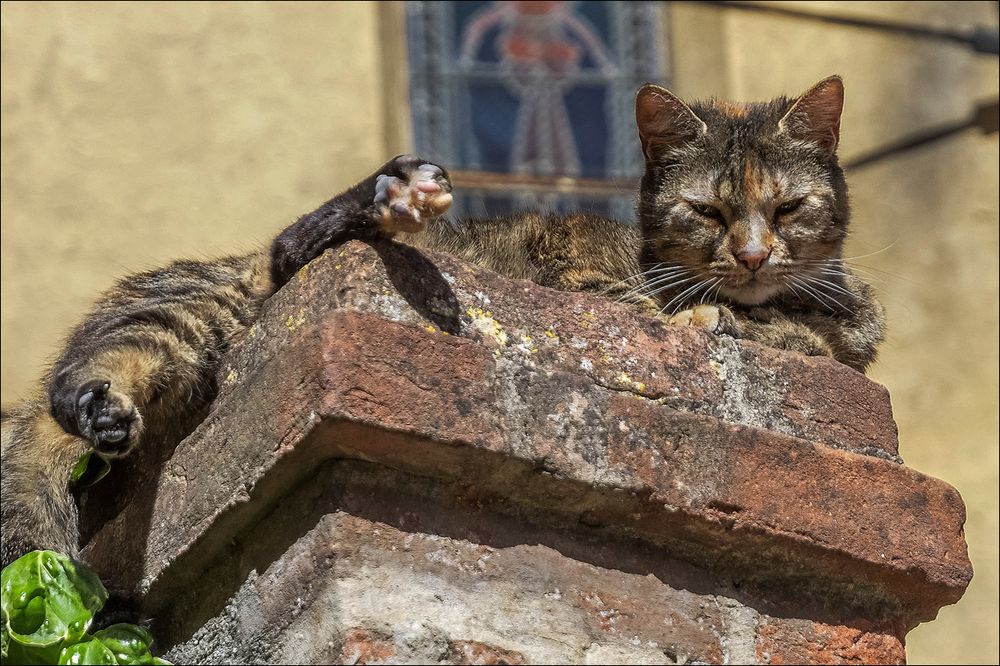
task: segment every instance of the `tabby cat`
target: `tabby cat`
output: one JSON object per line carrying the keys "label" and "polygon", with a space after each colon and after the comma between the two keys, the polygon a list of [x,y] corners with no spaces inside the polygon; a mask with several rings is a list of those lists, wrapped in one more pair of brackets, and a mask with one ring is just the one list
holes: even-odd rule
{"label": "tabby cat", "polygon": [[637,92],[636,116],[646,167],[638,196],[639,227],[591,215],[545,216],[532,214],[452,224],[439,218],[451,204],[451,186],[445,169],[410,155],[393,159],[376,173],[283,230],[267,251],[206,262],[184,261],[126,278],[102,297],[88,317],[70,336],[65,351],[46,376],[44,394],[15,408],[2,424],[2,564],[36,547],[77,555],[77,510],[67,483],[69,469],[90,448],[106,459],[123,457],[148,438],[177,443],[202,420],[214,395],[218,364],[233,340],[255,320],[263,301],[324,250],[349,240],[399,236],[413,245],[450,252],[506,275],[565,290],[597,291],[634,304],[672,324],[695,326],[807,354],[831,356],[861,371],[872,361],[883,332],[883,313],[869,286],[852,276],[840,258],[848,222],[847,188],[836,157],[843,92],[840,78],[830,77],[797,98],[739,106],[716,101],[688,106],[663,88],[647,84]]}

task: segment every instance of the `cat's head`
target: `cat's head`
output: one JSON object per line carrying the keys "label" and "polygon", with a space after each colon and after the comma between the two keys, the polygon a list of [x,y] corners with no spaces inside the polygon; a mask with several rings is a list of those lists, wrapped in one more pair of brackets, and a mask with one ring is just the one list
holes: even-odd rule
{"label": "cat's head", "polygon": [[636,120],[647,164],[637,205],[643,233],[642,266],[677,280],[660,279],[668,294],[691,288],[695,297],[717,295],[732,302],[755,306],[796,288],[795,276],[815,275],[822,270],[820,261],[839,258],[849,218],[846,185],[836,156],[843,99],[843,82],[836,75],[820,82],[796,99],[779,98],[770,102],[740,105],[716,101],[687,105],[663,87],[644,85],[636,95]]}

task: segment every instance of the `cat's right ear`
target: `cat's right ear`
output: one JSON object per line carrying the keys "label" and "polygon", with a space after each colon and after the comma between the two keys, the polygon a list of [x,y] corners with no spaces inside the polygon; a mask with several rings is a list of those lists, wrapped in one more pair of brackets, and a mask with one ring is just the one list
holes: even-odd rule
{"label": "cat's right ear", "polygon": [[706,132],[707,126],[686,104],[665,88],[651,84],[646,84],[639,89],[636,96],[636,120],[643,151],[647,161],[654,161],[667,152],[683,145],[697,138]]}

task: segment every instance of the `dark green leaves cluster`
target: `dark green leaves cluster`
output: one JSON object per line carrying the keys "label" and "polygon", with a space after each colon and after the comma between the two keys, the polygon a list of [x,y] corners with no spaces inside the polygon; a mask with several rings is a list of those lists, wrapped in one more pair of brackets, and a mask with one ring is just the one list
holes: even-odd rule
{"label": "dark green leaves cluster", "polygon": [[95,615],[103,606],[108,596],[105,588],[93,572],[67,557],[51,551],[34,551],[23,556],[5,568],[0,575],[0,609],[2,662],[14,664],[164,664],[169,663],[153,657],[149,648],[153,638],[145,628],[126,624],[117,624],[91,634],[87,633]]}

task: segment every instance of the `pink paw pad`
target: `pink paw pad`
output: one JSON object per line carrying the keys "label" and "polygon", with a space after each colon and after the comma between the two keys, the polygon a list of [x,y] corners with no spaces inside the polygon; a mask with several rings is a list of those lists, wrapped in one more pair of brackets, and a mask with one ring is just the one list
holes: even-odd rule
{"label": "pink paw pad", "polygon": [[407,180],[384,174],[377,176],[374,203],[379,207],[381,228],[385,231],[392,233],[401,231],[410,233],[420,231],[427,222],[445,213],[451,205],[452,200],[451,187],[442,169],[430,163],[425,163],[414,169]]}

